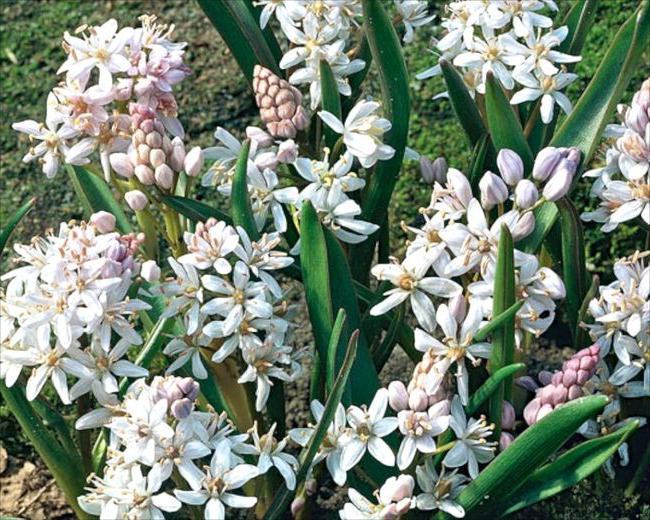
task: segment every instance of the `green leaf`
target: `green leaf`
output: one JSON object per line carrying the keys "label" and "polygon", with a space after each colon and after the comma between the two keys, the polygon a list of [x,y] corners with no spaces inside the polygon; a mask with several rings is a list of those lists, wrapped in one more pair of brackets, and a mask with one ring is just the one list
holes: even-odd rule
{"label": "green leaf", "polygon": [[247,175],[249,148],[250,150],[250,140],[246,139],[243,144],[235,166],[235,171],[232,184],[231,203],[231,212],[234,226],[241,226],[253,241],[259,240],[259,235],[258,228],[252,210],[249,197]]}
{"label": "green leaf", "polygon": [[468,176],[473,192],[478,194],[479,186],[479,182],[486,170],[485,166],[489,151],[493,157],[494,153],[491,142],[487,133],[486,133],[477,141],[474,147],[471,164],[469,169]]}
{"label": "green leaf", "polygon": [[[580,55],[583,46],[587,35],[595,19],[598,0],[579,0],[574,3],[560,26],[568,26],[568,37],[556,48],[560,52],[567,53],[573,55]],[[569,70],[576,66],[573,64],[566,64]]]}
{"label": "green leaf", "polygon": [[[390,18],[384,8],[383,3],[372,0],[362,0],[364,27],[373,58],[378,68],[382,97],[382,107],[385,117],[391,121],[392,128],[384,135],[384,143],[395,148],[395,154],[389,161],[378,161],[365,189],[362,207],[362,219],[376,224],[381,225],[386,217],[393,190],[400,171],[407,142],[410,110],[408,74],[405,64],[400,43]],[[376,234],[350,250],[356,259],[352,266],[354,278],[360,281],[366,280],[374,252],[374,248],[377,238]]]}
{"label": "green leaf", "polygon": [[36,198],[32,198],[20,207],[8,221],[0,233],[0,256],[1,256],[7,243],[13,232],[22,219],[34,206],[36,202]]}
{"label": "green leaf", "polygon": [[[268,46],[272,53],[276,63],[279,63],[283,55],[283,52],[275,36],[270,23],[267,23],[266,27],[261,30]],[[262,8],[260,4],[259,6],[255,0],[244,0],[247,8],[248,8],[252,15],[254,20],[259,24]]]}
{"label": "green leaf", "polygon": [[[484,518],[483,514],[490,509],[491,501],[499,499],[504,490],[508,490],[514,495],[527,478],[571,437],[583,422],[601,411],[608,402],[608,398],[602,394],[577,399],[559,407],[519,435],[511,445],[494,459],[460,494],[456,500],[474,518]],[[443,512],[436,517],[440,519],[447,517]]]}
{"label": "green leaf", "polygon": [[[342,119],[341,98],[338,89],[336,79],[329,64],[325,59],[320,59],[320,73],[322,100],[322,106],[323,110],[331,113],[339,119]],[[325,140],[325,145],[332,151],[339,137],[339,135],[326,125],[323,125],[324,136]]]}
{"label": "green leaf", "polygon": [[353,107],[356,101],[359,97],[361,93],[361,88],[372,63],[372,55],[366,34],[361,33],[360,40],[355,48],[356,52],[350,59],[360,59],[364,61],[365,65],[363,69],[349,76],[348,79],[351,91],[351,95],[343,98],[342,103],[342,110],[345,117]]}
{"label": "green leaf", "polygon": [[[588,164],[597,146],[603,130],[610,119],[627,86],[640,63],[643,52],[648,46],[648,36],[650,32],[650,2],[644,2],[636,13],[631,16],[619,30],[589,84],[572,110],[549,144],[556,147],[577,147],[582,153],[582,164]],[[537,251],[558,217],[558,210],[554,203],[547,202],[535,211],[536,221],[535,228],[529,236],[520,242],[519,247],[529,254]]]}
{"label": "green leaf", "polygon": [[[348,380],[356,354],[358,331],[354,331],[350,339],[343,364],[325,404],[323,415],[317,425],[307,445],[301,454],[299,461],[300,465],[296,475],[296,489],[300,486],[307,476],[313,460],[325,437],[328,428],[333,420]],[[294,492],[283,486],[264,516],[264,520],[272,520],[283,518],[293,496]]]}
{"label": "green leaf", "polygon": [[80,166],[76,166],[66,165],[67,169],[75,191],[83,206],[87,217],[96,212],[101,211],[106,211],[114,215],[116,219],[116,226],[123,233],[128,233],[132,231],[130,222],[119,203],[115,199],[108,184],[103,179]]}
{"label": "green leaf", "polygon": [[489,132],[496,151],[506,148],[513,150],[521,157],[526,172],[531,172],[534,159],[530,148],[524,136],[520,122],[512,107],[499,82],[492,74],[488,73],[486,81],[486,87],[485,102]]}
{"label": "green leaf", "polygon": [[483,342],[491,334],[496,330],[508,324],[516,315],[519,310],[524,304],[524,300],[520,300],[498,315],[493,318],[485,325],[481,327],[473,337],[473,342]]}
{"label": "green leaf", "polygon": [[403,322],[404,314],[404,305],[400,305],[396,312],[391,320],[389,327],[384,337],[376,350],[372,352],[372,356],[377,374],[381,371],[385,364],[388,360],[398,339],[398,331]]}
{"label": "green leaf", "polygon": [[590,475],[600,467],[614,454],[620,446],[640,425],[636,419],[619,430],[604,436],[582,442],[559,457],[554,461],[536,470],[515,493],[509,494],[498,504],[497,509],[507,515],[550,497],[571,487]]}
{"label": "green leaf", "polygon": [[210,218],[214,218],[232,225],[232,219],[225,213],[204,203],[184,197],[174,196],[162,196],[163,203],[182,215],[194,222],[204,222]]}
{"label": "green leaf", "polygon": [[587,331],[584,327],[580,326],[585,320],[587,317],[589,305],[590,301],[597,295],[600,283],[598,275],[593,275],[591,284],[584,297],[578,314],[577,321],[578,327],[575,342],[575,349],[581,349],[589,345],[590,339]]}
{"label": "green leaf", "polygon": [[455,67],[451,63],[445,59],[440,59],[439,62],[446,85],[452,107],[472,146],[475,147],[483,137],[487,135],[488,133],[480,113],[462,78]]}
{"label": "green leaf", "polygon": [[564,197],[556,202],[560,216],[562,255],[563,278],[566,289],[566,304],[567,318],[575,341],[579,330],[580,310],[587,291],[585,249],[583,229],[577,209],[568,198]]}
{"label": "green leaf", "polygon": [[522,363],[514,363],[503,367],[499,369],[484,382],[472,395],[465,409],[468,416],[475,414],[483,403],[498,390],[502,382],[513,377],[516,372],[523,370],[526,366]]}
{"label": "green leaf", "polygon": [[[494,285],[493,308],[492,312],[493,316],[498,317],[512,307],[515,303],[515,283],[514,250],[512,237],[507,226],[502,224],[500,231]],[[514,315],[493,332],[492,350],[488,366],[489,373],[493,374],[502,367],[513,364],[515,343],[515,322]],[[507,378],[493,394],[490,403],[490,419],[495,425],[494,435],[497,440],[500,434],[501,415],[503,399],[510,400],[512,382],[512,378]]]}
{"label": "green leaf", "polygon": [[239,66],[249,82],[252,83],[254,66],[258,64],[262,65],[270,69],[279,76],[283,75],[279,67],[273,52],[268,43],[257,21],[243,0],[197,0],[199,4],[230,49]]}
{"label": "green leaf", "polygon": [[328,396],[331,392],[334,385],[335,377],[342,365],[345,353],[345,348],[341,348],[342,340],[344,339],[343,335],[346,318],[345,310],[340,308],[333,326],[328,346],[328,352],[326,374],[326,391]]}

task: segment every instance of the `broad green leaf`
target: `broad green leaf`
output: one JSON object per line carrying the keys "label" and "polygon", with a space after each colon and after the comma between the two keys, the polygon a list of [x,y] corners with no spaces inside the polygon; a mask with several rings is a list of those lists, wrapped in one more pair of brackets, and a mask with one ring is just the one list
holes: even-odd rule
{"label": "broad green leaf", "polygon": [[[514,248],[511,234],[507,226],[502,224],[500,231],[494,284],[492,316],[498,317],[512,307],[515,303],[515,283]],[[492,350],[488,366],[489,373],[493,374],[501,368],[513,363],[515,343],[515,321],[514,315],[493,332],[492,345]],[[490,419],[495,425],[494,435],[497,440],[500,434],[501,415],[503,400],[510,400],[512,381],[510,377],[503,381],[492,395],[490,402]]]}
{"label": "broad green leaf", "polygon": [[[576,104],[573,110],[551,140],[550,145],[558,147],[578,147],[582,153],[582,164],[588,164],[597,146],[603,130],[610,119],[628,84],[641,61],[643,51],[648,48],[648,37],[650,33],[650,2],[644,2],[619,30],[589,84]],[[529,254],[537,251],[558,217],[558,210],[554,203],[547,202],[535,211],[536,221],[535,230],[525,239],[520,242],[519,247]]]}
{"label": "broad green leaf", "polygon": [[348,79],[351,91],[351,95],[343,98],[342,103],[342,107],[343,115],[346,116],[353,107],[356,101],[362,93],[362,86],[372,63],[372,54],[365,34],[361,33],[359,41],[355,49],[356,51],[350,59],[360,59],[364,61],[365,65],[363,69],[349,76]]}
{"label": "broad green leaf", "polygon": [[[384,143],[395,148],[395,154],[389,161],[378,161],[365,189],[362,207],[362,219],[380,225],[386,217],[393,190],[400,171],[407,142],[410,108],[408,74],[405,64],[400,42],[382,2],[371,0],[362,0],[365,33],[375,62],[378,68],[382,97],[382,109],[385,117],[391,121],[391,128],[384,136]],[[374,252],[375,241],[379,238],[375,234],[350,250],[356,260],[352,265],[354,279],[361,281],[366,280]]]}
{"label": "broad green leaf", "polygon": [[[557,51],[574,55],[580,55],[583,46],[587,35],[595,19],[598,0],[579,0],[574,3],[560,26],[568,26],[568,37],[558,46]],[[567,64],[569,69],[573,68],[575,64]]]}
{"label": "broad green leaf", "polygon": [[480,113],[462,78],[455,67],[451,63],[444,59],[440,59],[439,61],[453,110],[456,115],[468,138],[472,147],[476,146],[482,138],[488,134]]}
{"label": "broad green leaf", "polygon": [[398,331],[403,322],[404,314],[404,305],[400,305],[393,317],[384,337],[376,350],[372,352],[373,359],[377,373],[381,371],[385,364],[388,360],[398,338]]}
{"label": "broad green leaf", "polygon": [[232,219],[225,213],[204,203],[184,197],[174,196],[164,196],[162,199],[163,203],[182,215],[194,222],[204,222],[210,218],[212,218],[232,224]]}
{"label": "broad green leaf", "polygon": [[483,342],[491,334],[496,330],[508,324],[516,315],[519,310],[523,305],[525,301],[520,300],[498,315],[494,317],[485,325],[479,329],[473,338],[473,342]]}
{"label": "broad green leaf", "polygon": [[493,155],[492,145],[488,134],[486,133],[477,141],[474,147],[472,161],[469,169],[468,176],[474,194],[479,192],[479,182],[486,170],[486,161],[488,157],[488,151]]}
{"label": "broad green leaf", "polygon": [[[270,23],[267,23],[266,27],[261,30],[268,46],[272,53],[276,62],[279,63],[283,55],[283,52],[275,36]],[[252,14],[254,20],[259,23],[262,7],[256,0],[244,0],[246,6]]]}
{"label": "broad green leaf", "polygon": [[[296,474],[296,488],[299,488],[309,472],[312,462],[324,439],[328,428],[333,420],[348,380],[356,354],[358,331],[354,331],[348,344],[344,361],[337,376],[331,392],[326,401],[323,414],[299,459],[300,466]],[[264,516],[264,520],[272,520],[283,518],[295,492],[283,486]]]}
{"label": "broad green leaf", "polygon": [[639,421],[632,421],[621,429],[607,435],[583,442],[564,453],[552,462],[536,470],[515,493],[509,495],[493,508],[507,515],[555,495],[573,486],[596,471],[614,454],[620,446],[639,426]]}
{"label": "broad green leaf", "polygon": [[[325,59],[320,59],[320,74],[322,102],[322,106],[323,110],[331,113],[339,119],[342,119],[341,98],[339,94],[336,79],[329,64]],[[326,125],[323,125],[325,144],[332,151],[339,137],[339,135]]]}
{"label": "broad green leaf", "polygon": [[252,13],[246,5],[245,0],[197,0],[199,4],[230,49],[238,64],[248,81],[252,83],[254,66],[258,64],[265,66],[282,77],[282,73],[272,50]]}
{"label": "broad green leaf", "polygon": [[120,205],[115,199],[108,184],[103,179],[80,166],[75,166],[67,165],[67,169],[75,191],[81,202],[88,218],[93,213],[100,211],[106,211],[114,215],[116,219],[116,226],[123,233],[128,233],[132,231],[131,223]]}
{"label": "broad green leaf", "polygon": [[506,148],[513,150],[521,157],[526,172],[531,172],[533,164],[533,155],[524,135],[518,118],[499,82],[493,75],[488,73],[486,83],[485,103],[489,130],[494,147],[496,151]]}
{"label": "broad green leaf", "polygon": [[[571,437],[584,421],[600,412],[608,402],[608,397],[600,394],[577,399],[559,407],[519,435],[511,445],[494,459],[460,494],[456,500],[472,517],[483,518],[482,514],[489,508],[492,500],[497,500],[506,488],[514,495],[527,478]],[[443,513],[439,513],[436,518],[450,518]]]}
{"label": "broad green leaf", "polygon": [[566,304],[567,318],[575,340],[579,330],[579,313],[587,291],[585,248],[583,230],[578,211],[569,198],[565,197],[557,201],[556,205],[559,211],[561,231],[563,278],[566,289]]}
{"label": "broad green leaf", "polygon": [[8,221],[0,233],[0,256],[1,256],[11,235],[24,216],[33,208],[36,202],[36,198],[32,198],[20,207]]}
{"label": "broad green leaf", "polygon": [[234,225],[242,227],[253,241],[258,240],[259,236],[258,228],[252,210],[249,197],[247,176],[248,158],[250,146],[250,140],[246,139],[243,144],[235,166],[235,171],[232,184],[231,203],[231,212]]}
{"label": "broad green leaf", "polygon": [[513,363],[505,366],[499,369],[484,382],[471,396],[468,404],[465,408],[467,414],[470,416],[478,412],[481,405],[497,391],[502,382],[513,377],[516,372],[525,369],[525,364],[521,363]]}

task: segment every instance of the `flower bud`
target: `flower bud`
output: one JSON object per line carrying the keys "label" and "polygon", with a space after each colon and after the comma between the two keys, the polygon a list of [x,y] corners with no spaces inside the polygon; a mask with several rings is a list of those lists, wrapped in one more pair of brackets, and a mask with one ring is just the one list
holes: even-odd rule
{"label": "flower bud", "polygon": [[448,307],[451,314],[453,316],[457,323],[461,323],[464,321],[467,311],[467,303],[465,298],[462,293],[451,298],[448,303]]}
{"label": "flower bud", "polygon": [[174,137],[172,141],[172,150],[168,159],[169,165],[177,172],[183,171],[185,157],[186,155],[185,148],[182,140],[178,137]]}
{"label": "flower bud", "polygon": [[171,189],[174,183],[174,172],[170,167],[165,164],[162,164],[155,168],[155,180],[157,185],[164,189]]}
{"label": "flower bud", "polygon": [[166,155],[164,151],[160,148],[156,148],[151,150],[149,154],[149,161],[152,166],[155,169],[162,165],[166,164]]}
{"label": "flower bud", "polygon": [[415,388],[409,395],[409,401],[408,399],[409,409],[420,412],[426,410],[428,406],[428,398],[426,393],[421,388]]}
{"label": "flower bud", "polygon": [[186,154],[184,162],[184,167],[186,174],[190,177],[194,177],[198,175],[203,167],[204,159],[203,151],[199,146],[195,146]]}
{"label": "flower bud", "polygon": [[526,390],[531,392],[535,392],[539,387],[539,386],[535,381],[533,377],[527,375],[515,378],[515,383],[520,387]]}
{"label": "flower bud", "polygon": [[146,195],[142,191],[138,190],[132,190],[124,194],[125,200],[128,206],[134,211],[141,211],[145,209],[148,204],[148,200]]}
{"label": "flower bud", "polygon": [[394,411],[398,411],[403,410],[408,408],[409,404],[409,395],[403,382],[399,381],[392,381],[388,386],[389,399],[389,403],[391,407]]}
{"label": "flower bud", "polygon": [[115,230],[116,223],[116,219],[114,215],[105,211],[100,211],[91,215],[90,222],[102,233],[107,233],[111,232]]}
{"label": "flower bud", "polygon": [[258,127],[250,126],[246,128],[246,135],[251,141],[255,141],[259,147],[265,148],[271,146],[274,141],[272,136],[262,129]]}
{"label": "flower bud", "polygon": [[125,101],[131,98],[132,96],[133,82],[133,78],[122,78],[117,81],[114,91],[116,101]]}
{"label": "flower bud", "polygon": [[499,442],[499,451],[503,451],[509,447],[512,443],[514,441],[514,437],[511,433],[507,432],[501,432]]}
{"label": "flower bud", "polygon": [[501,149],[497,156],[497,165],[502,178],[508,185],[513,186],[517,184],[523,177],[523,164],[522,160],[518,154],[512,150],[508,149]]}
{"label": "flower bud", "polygon": [[537,180],[544,181],[549,178],[562,158],[563,158],[563,154],[562,150],[552,147],[548,147],[541,150],[538,154],[535,160],[532,173],[533,178]]}
{"label": "flower bud", "polygon": [[138,162],[141,164],[145,164],[149,163],[151,148],[145,144],[141,144],[137,146],[137,150]]}
{"label": "flower bud", "polygon": [[190,400],[186,398],[182,398],[175,401],[171,404],[170,409],[173,416],[178,419],[182,419],[187,418],[190,414],[195,404]]}
{"label": "flower bud", "polygon": [[134,171],[135,175],[142,184],[147,185],[153,185],[155,181],[154,173],[150,167],[144,164],[140,164],[135,167]]}
{"label": "flower bud", "polygon": [[535,224],[535,217],[533,212],[526,212],[518,218],[511,229],[513,240],[517,241],[522,239],[529,235],[533,231]]}
{"label": "flower bud", "polygon": [[288,140],[281,142],[278,148],[277,156],[277,160],[281,163],[288,164],[295,162],[298,156],[299,150],[298,146],[293,139],[288,139]]}
{"label": "flower bud", "polygon": [[572,171],[569,165],[564,163],[568,160],[564,159],[560,165],[547,182],[542,193],[545,199],[552,202],[556,201],[566,195],[570,189],[573,178],[574,170]]}
{"label": "flower bud", "polygon": [[112,169],[119,175],[123,177],[128,178],[132,177],[134,173],[134,167],[132,161],[126,153],[112,153],[109,157],[109,161]]}
{"label": "flower bud", "polygon": [[159,280],[161,275],[161,270],[154,260],[147,260],[141,264],[140,276],[148,282],[154,282]]}
{"label": "flower bud", "polygon": [[304,509],[306,502],[305,498],[301,496],[297,496],[291,503],[290,507],[291,513],[294,518],[297,517],[300,512]]}
{"label": "flower bud", "polygon": [[530,209],[538,201],[539,197],[538,189],[533,182],[527,179],[521,179],[518,183],[515,189],[515,204],[522,209]]}
{"label": "flower bud", "polygon": [[153,149],[160,149],[162,145],[162,137],[159,133],[154,131],[146,135],[145,140],[145,144],[146,144]]}
{"label": "flower bud", "polygon": [[501,425],[503,429],[509,430],[513,430],[515,425],[515,410],[512,404],[509,401],[505,400],[503,402],[501,418]]}
{"label": "flower bud", "polygon": [[504,202],[508,197],[508,188],[501,178],[489,171],[487,171],[483,176],[479,182],[479,186],[481,193],[481,203],[484,208],[489,210],[495,206]]}
{"label": "flower bud", "polygon": [[466,208],[473,197],[472,188],[467,178],[463,173],[456,169],[450,168],[447,173],[447,180],[456,196]]}

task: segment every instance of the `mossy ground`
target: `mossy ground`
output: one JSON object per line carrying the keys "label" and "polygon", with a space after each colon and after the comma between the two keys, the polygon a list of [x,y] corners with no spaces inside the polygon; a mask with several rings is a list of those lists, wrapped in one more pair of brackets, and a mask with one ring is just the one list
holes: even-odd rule
{"label": "mossy ground", "polygon": [[[2,9],[0,23],[0,110],[3,116],[0,125],[0,219],[3,223],[22,202],[33,196],[39,199],[38,207],[20,227],[15,239],[24,241],[61,221],[82,217],[81,209],[63,171],[54,181],[47,181],[36,164],[22,164],[21,159],[26,149],[26,142],[10,129],[11,122],[27,119],[43,119],[46,95],[56,82],[55,71],[64,58],[60,43],[63,32],[84,24],[97,24],[113,16],[122,25],[133,25],[141,13],[157,13],[163,21],[176,24],[176,39],[189,41],[186,58],[194,73],[176,91],[182,119],[188,134],[187,142],[207,147],[213,142],[212,133],[219,124],[236,133],[256,121],[256,110],[245,81],[225,46],[196,4],[186,0],[146,1],[114,0],[0,0]],[[444,155],[452,166],[465,170],[471,153],[447,100],[431,101],[432,96],[444,89],[441,80],[416,81],[414,74],[431,66],[434,58],[428,50],[431,32],[420,31],[406,53],[408,67],[412,74],[412,108],[410,146],[429,157]],[[639,513],[650,517],[648,510],[613,492],[594,478],[586,483],[533,510],[532,518],[638,518]],[[568,94],[575,101],[591,78],[616,31],[638,4],[639,0],[600,0],[597,15],[576,70],[580,77],[570,88]],[[589,269],[608,280],[613,259],[643,247],[643,234],[636,226],[622,226],[614,233],[605,236],[594,225],[585,229]],[[404,168],[396,187],[391,214],[395,230],[399,221],[412,219],[420,206],[427,203],[429,194],[414,164]],[[13,456],[30,458],[34,456],[6,408],[0,406],[0,439]],[[589,183],[581,182],[573,197],[580,211],[593,205],[588,196]],[[628,101],[647,73],[647,67],[640,67],[623,100]],[[393,238],[393,247],[398,248],[400,234]],[[432,5],[437,10],[442,3],[436,0]]]}

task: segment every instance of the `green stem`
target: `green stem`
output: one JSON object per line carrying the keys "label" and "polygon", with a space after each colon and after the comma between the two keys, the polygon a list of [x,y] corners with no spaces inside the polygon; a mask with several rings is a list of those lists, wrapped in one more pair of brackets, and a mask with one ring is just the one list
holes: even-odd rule
{"label": "green stem", "polygon": [[[77,430],[77,440],[81,457],[81,461],[85,474],[89,474],[93,471],[92,462],[92,451],[90,434],[91,434],[90,430],[84,429],[82,430]],[[84,395],[79,397],[77,401],[78,411],[78,418],[81,417],[90,410],[89,395]]]}
{"label": "green stem", "polygon": [[31,402],[33,408],[43,420],[43,425],[47,427],[52,427],[60,440],[64,449],[66,450],[71,459],[76,459],[81,465],[81,460],[78,453],[77,448],[71,435],[69,428],[64,419],[52,406],[40,397]]}
{"label": "green stem", "polygon": [[650,466],[650,444],[647,444],[644,453],[638,466],[631,480],[627,486],[624,493],[626,497],[631,497],[634,493],[637,487],[641,482],[647,471]]}

